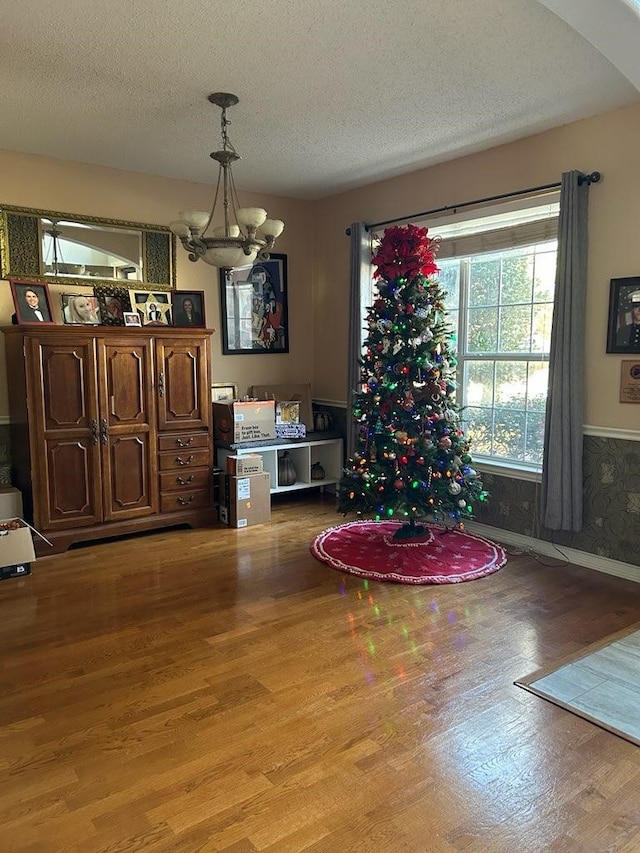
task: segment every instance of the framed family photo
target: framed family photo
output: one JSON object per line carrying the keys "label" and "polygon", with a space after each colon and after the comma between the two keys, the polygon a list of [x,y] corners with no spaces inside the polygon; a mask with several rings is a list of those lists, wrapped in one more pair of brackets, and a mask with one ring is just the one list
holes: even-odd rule
{"label": "framed family photo", "polygon": [[606,353],[640,353],[640,276],[635,277],[617,278],[611,279],[610,288],[607,344]]}
{"label": "framed family photo", "polygon": [[287,255],[273,253],[268,261],[261,261],[250,266],[220,271],[221,310],[222,324],[222,354],[279,353],[289,353],[287,285]]}
{"label": "framed family photo", "polygon": [[21,280],[11,279],[10,283],[15,312],[16,324],[54,323],[48,286],[44,283]]}
{"label": "framed family photo", "polygon": [[213,383],[211,386],[211,402],[230,402],[237,399],[237,390],[235,384]]}

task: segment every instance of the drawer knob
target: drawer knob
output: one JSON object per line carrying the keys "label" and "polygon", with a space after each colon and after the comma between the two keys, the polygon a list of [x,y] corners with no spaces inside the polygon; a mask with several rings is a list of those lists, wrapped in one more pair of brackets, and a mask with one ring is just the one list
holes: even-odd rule
{"label": "drawer knob", "polygon": [[180,496],[177,498],[178,502],[182,505],[187,505],[191,503],[194,499],[194,495],[191,495],[187,497],[182,497]]}
{"label": "drawer knob", "polygon": [[192,444],[193,440],[193,436],[191,436],[188,440],[184,441],[179,438],[176,438],[176,444],[180,447],[187,447]]}
{"label": "drawer knob", "polygon": [[190,475],[187,479],[184,478],[180,476],[177,476],[177,483],[180,485],[186,485],[194,481],[194,475]]}

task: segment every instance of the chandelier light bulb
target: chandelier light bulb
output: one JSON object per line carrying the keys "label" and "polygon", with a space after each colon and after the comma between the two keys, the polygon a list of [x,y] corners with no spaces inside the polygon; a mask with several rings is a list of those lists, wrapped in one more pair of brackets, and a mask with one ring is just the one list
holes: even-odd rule
{"label": "chandelier light bulb", "polygon": [[[179,212],[178,219],[169,224],[169,228],[180,240],[193,262],[201,259],[210,265],[225,269],[252,264],[257,258],[263,261],[269,259],[269,254],[285,226],[281,220],[269,219],[266,210],[256,207],[240,208],[232,172],[232,165],[240,158],[228,137],[226,110],[238,103],[238,97],[230,93],[214,93],[209,96],[208,100],[222,109],[221,124],[222,149],[212,153],[211,157],[218,163],[218,180],[213,205],[211,211],[185,210]],[[210,236],[205,236],[210,224],[216,220],[216,207],[221,186],[222,190],[221,207],[225,225],[213,227]]]}

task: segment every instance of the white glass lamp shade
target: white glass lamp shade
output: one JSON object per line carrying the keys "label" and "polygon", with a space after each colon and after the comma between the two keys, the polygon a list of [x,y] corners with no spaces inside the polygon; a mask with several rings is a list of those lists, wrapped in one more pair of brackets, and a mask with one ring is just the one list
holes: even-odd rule
{"label": "white glass lamp shade", "polygon": [[262,224],[261,229],[262,233],[267,237],[271,237],[275,239],[280,236],[284,229],[284,221],[273,219],[268,219]]}
{"label": "white glass lamp shade", "polygon": [[229,236],[227,237],[237,238],[240,234],[240,230],[239,226],[235,224],[231,224],[229,227],[229,233],[225,235],[225,229],[223,225],[214,229],[212,233],[214,237],[222,237]]}
{"label": "white glass lamp shade", "polygon": [[185,211],[180,211],[178,215],[181,221],[182,221],[191,229],[200,233],[206,226],[210,217],[210,213],[206,211],[190,210]]}
{"label": "white glass lamp shade", "polygon": [[169,227],[173,234],[180,238],[190,238],[190,230],[188,225],[184,221],[180,220],[177,220],[169,223]]}
{"label": "white glass lamp shade", "polygon": [[212,266],[223,268],[232,268],[243,265],[247,263],[245,254],[241,248],[209,248],[202,256],[202,260]]}
{"label": "white glass lamp shade", "polygon": [[236,218],[239,224],[248,228],[256,229],[264,223],[267,217],[267,213],[264,209],[251,207],[252,208],[239,208],[236,213]]}

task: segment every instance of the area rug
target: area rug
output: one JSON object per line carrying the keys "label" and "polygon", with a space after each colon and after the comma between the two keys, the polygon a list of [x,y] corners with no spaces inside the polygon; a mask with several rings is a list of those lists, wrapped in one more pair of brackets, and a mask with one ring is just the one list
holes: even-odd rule
{"label": "area rug", "polygon": [[426,534],[419,539],[400,541],[393,539],[393,535],[403,524],[389,521],[354,521],[326,529],[315,538],[311,546],[311,553],[320,560],[340,571],[377,581],[386,581],[409,584],[449,584],[475,580],[497,571],[507,562],[504,550],[495,544],[478,536],[457,530],[451,530],[433,525],[426,525]]}
{"label": "area rug", "polygon": [[630,634],[628,629],[585,649],[558,665],[538,671],[514,683],[519,686],[635,744],[640,746],[640,630],[633,630]]}

